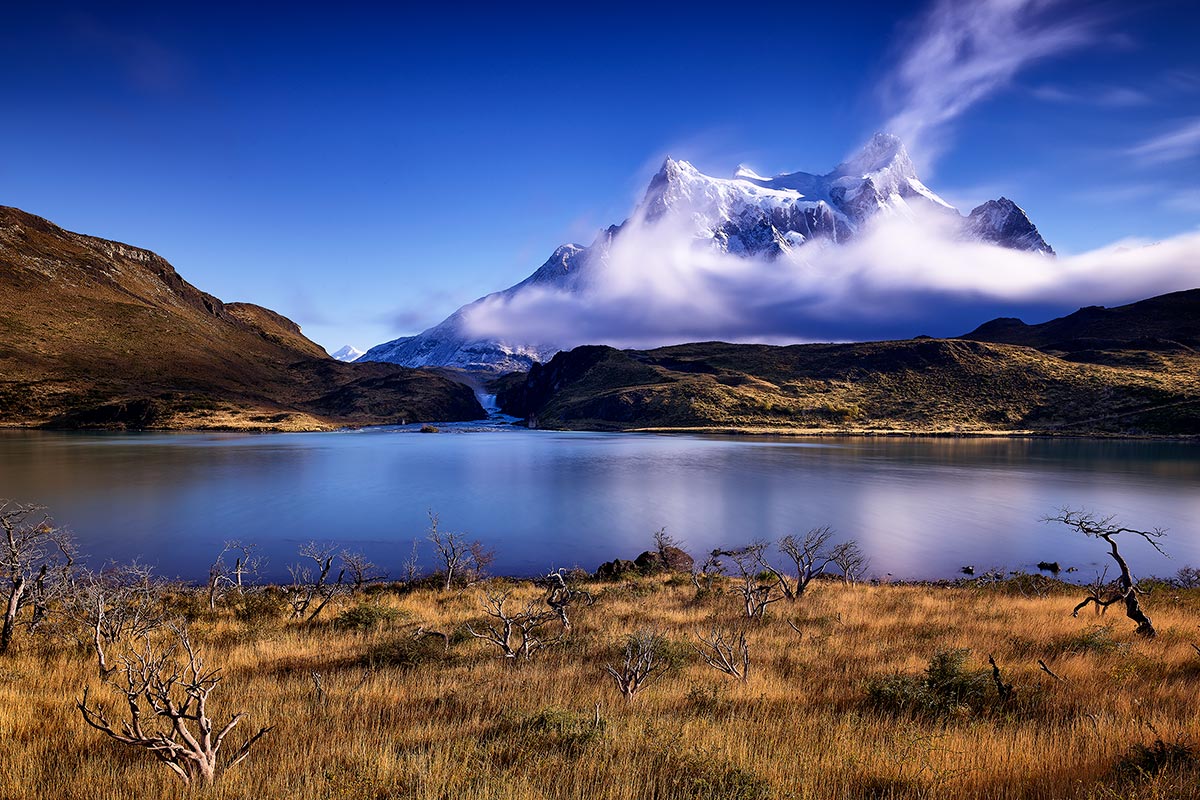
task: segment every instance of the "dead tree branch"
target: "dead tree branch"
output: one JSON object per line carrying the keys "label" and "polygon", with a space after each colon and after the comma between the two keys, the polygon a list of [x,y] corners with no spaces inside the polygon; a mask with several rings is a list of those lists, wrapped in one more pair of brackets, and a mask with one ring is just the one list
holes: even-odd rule
{"label": "dead tree branch", "polygon": [[243,713],[234,714],[223,726],[215,726],[208,707],[210,695],[221,681],[220,669],[208,669],[183,628],[173,628],[175,642],[166,648],[155,648],[149,637],[144,637],[144,647],[122,656],[120,691],[125,697],[128,718],[115,728],[101,705],[90,705],[87,688],[77,706],[85,722],[114,740],[149,752],[188,785],[198,781],[211,786],[219,775],[237,765],[248,756],[253,745],[273,728],[265,726],[249,737],[224,761],[219,757],[226,738],[244,717]]}
{"label": "dead tree branch", "polygon": [[1064,524],[1087,536],[1103,540],[1110,546],[1110,554],[1120,570],[1116,591],[1102,601],[1095,593],[1087,598],[1075,608],[1075,613],[1092,601],[1101,609],[1119,601],[1124,602],[1127,617],[1137,624],[1136,633],[1149,638],[1156,637],[1156,632],[1150,618],[1141,607],[1138,597],[1140,593],[1127,562],[1119,551],[1116,536],[1127,535],[1142,538],[1161,554],[1166,555],[1158,542],[1166,533],[1162,528],[1146,531],[1124,527],[1116,523],[1114,516],[1096,517],[1092,512],[1063,508],[1057,516],[1047,517],[1044,521]]}
{"label": "dead tree branch", "polygon": [[505,607],[511,593],[487,591],[483,596],[484,613],[493,620],[477,630],[470,623],[465,626],[471,636],[489,642],[501,651],[501,657],[514,660],[519,659],[528,660],[535,652],[561,640],[561,636],[549,639],[543,630],[545,624],[558,617],[557,612],[541,610],[537,601],[530,601],[519,611],[515,613]]}
{"label": "dead tree branch", "polygon": [[725,674],[745,682],[749,679],[751,663],[745,630],[740,630],[734,638],[714,627],[707,637],[696,633],[699,644],[692,647],[709,666]]}
{"label": "dead tree branch", "polygon": [[665,639],[658,633],[647,628],[627,636],[623,654],[623,660],[619,665],[607,664],[604,669],[613,679],[618,689],[631,704],[637,694],[668,671],[670,665],[664,653]]}

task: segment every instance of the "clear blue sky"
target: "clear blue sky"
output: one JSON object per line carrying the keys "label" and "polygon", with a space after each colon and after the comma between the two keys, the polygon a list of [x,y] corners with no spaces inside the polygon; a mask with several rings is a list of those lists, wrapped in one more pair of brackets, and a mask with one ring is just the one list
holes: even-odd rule
{"label": "clear blue sky", "polygon": [[[888,86],[928,3],[603,4],[590,7],[423,3],[418,8],[160,3],[142,6],[8,4],[0,34],[4,87],[0,200],[76,230],[155,249],[190,281],[223,299],[256,302],[291,316],[321,345],[366,347],[434,324],[460,304],[523,279],[563,241],[589,242],[599,228],[624,218],[665,153],[722,176],[744,161],[763,174],[795,170],[826,171],[890,117]],[[1125,236],[1157,238],[1198,227],[1200,217],[1200,6],[1180,2],[1058,4],[1054,19],[1087,18],[1088,41],[1036,58],[943,128],[941,155],[923,157],[926,183],[963,208],[1004,193],[1022,205],[1060,252],[1086,250]]]}

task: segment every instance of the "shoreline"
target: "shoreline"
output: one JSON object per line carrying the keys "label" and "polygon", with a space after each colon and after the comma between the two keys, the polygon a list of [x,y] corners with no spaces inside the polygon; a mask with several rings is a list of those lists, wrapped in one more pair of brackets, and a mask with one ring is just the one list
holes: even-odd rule
{"label": "shoreline", "polygon": [[[1025,430],[982,430],[896,429],[778,428],[723,426],[702,426],[672,427],[652,426],[615,429],[581,427],[577,428],[529,428],[523,424],[512,423],[506,427],[534,432],[678,435],[707,435],[742,437],[749,439],[768,437],[826,439],[855,438],[1003,439],[1076,439],[1126,441],[1200,442],[1200,434],[1125,434],[1099,431],[1089,432],[1064,432]],[[170,426],[138,428],[108,427],[56,427],[0,421],[0,430],[73,433],[332,433],[356,431],[368,429],[402,427],[395,423],[350,425],[327,424],[290,427],[259,425]],[[424,425],[443,426],[488,423],[488,417],[475,420],[440,421],[406,423],[410,427]]]}

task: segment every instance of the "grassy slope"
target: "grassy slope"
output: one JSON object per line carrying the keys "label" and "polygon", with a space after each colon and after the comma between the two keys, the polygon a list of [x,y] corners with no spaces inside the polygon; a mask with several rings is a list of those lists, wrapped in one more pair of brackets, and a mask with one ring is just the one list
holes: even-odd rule
{"label": "grassy slope", "polygon": [[[407,665],[377,655],[404,650],[416,623],[448,631],[481,615],[475,592],[379,591],[368,600],[403,614],[373,633],[352,633],[264,618],[242,623],[224,608],[210,615],[196,597],[192,630],[210,664],[224,666],[226,678],[213,697],[217,712],[248,711],[245,728],[278,727],[208,798],[428,798],[628,800],[632,798],[986,798],[1200,798],[1200,772],[1176,769],[1124,783],[1112,770],[1128,747],[1155,739],[1200,741],[1200,660],[1193,651],[1200,591],[1159,591],[1145,599],[1161,633],[1157,641],[1140,641],[1120,615],[1069,617],[1080,590],[1058,586],[1044,596],[1025,597],[1010,587],[849,586],[820,581],[797,604],[773,604],[766,619],[749,628],[754,674],[745,685],[707,668],[686,646],[715,620],[735,625],[737,601],[723,592],[699,600],[687,580],[652,578],[616,585],[592,585],[599,602],[575,614],[575,628],[565,643],[523,664],[503,664],[482,641],[456,639],[447,653],[439,642]],[[112,800],[179,797],[176,779],[144,753],[128,751],[83,726],[72,704],[86,684],[106,696],[114,714],[120,699],[94,679],[94,664],[84,650],[22,635],[16,653],[0,662],[0,798]],[[898,672],[919,672],[936,650],[970,647],[969,668],[982,671],[991,652],[1016,688],[1016,702],[1001,707],[990,686],[988,707],[930,720],[872,710],[865,702],[866,683]],[[678,668],[626,706],[603,673],[603,665],[616,659],[620,636],[647,625],[666,633],[680,656]],[[329,698],[319,705],[312,692],[311,671],[321,672]],[[1040,672],[1036,660],[1045,659],[1065,683]],[[517,594],[535,599],[538,590],[525,585]]]}
{"label": "grassy slope", "polygon": [[164,259],[149,251],[66,231],[43,219],[0,206],[0,424],[53,424],[64,426],[319,428],[342,424],[477,418],[482,412],[469,389],[443,377],[388,365],[348,365],[334,362],[291,321],[267,309],[246,303],[226,304],[186,283]]}
{"label": "grassy slope", "polygon": [[1100,433],[1170,435],[1200,435],[1200,357],[1190,351],[1147,353],[1123,351],[1135,363],[1119,366],[1071,361],[1030,348],[961,340],[922,340],[778,347],[703,342],[648,351],[619,351],[609,348],[578,348],[534,369],[526,379],[510,379],[500,394],[501,404],[513,414],[534,416],[538,426],[573,429],[672,429],[839,433],[903,432],[922,433]]}

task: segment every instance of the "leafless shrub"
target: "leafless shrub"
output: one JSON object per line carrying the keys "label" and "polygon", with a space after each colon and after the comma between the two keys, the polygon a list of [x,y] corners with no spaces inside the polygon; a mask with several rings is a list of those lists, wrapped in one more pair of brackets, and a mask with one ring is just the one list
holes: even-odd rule
{"label": "leafless shrub", "polygon": [[791,535],[783,537],[779,543],[779,549],[793,564],[796,576],[793,583],[779,572],[767,566],[779,581],[781,589],[788,600],[795,600],[803,594],[812,580],[825,572],[833,557],[829,549],[829,542],[834,532],[829,526],[810,529],[801,539]]}
{"label": "leafless shrub", "polygon": [[1150,544],[1158,552],[1165,555],[1157,540],[1165,535],[1165,531],[1161,529],[1146,531],[1128,528],[1116,524],[1114,516],[1096,517],[1092,512],[1063,508],[1058,515],[1045,518],[1045,522],[1060,522],[1087,536],[1104,540],[1110,546],[1110,555],[1119,567],[1120,575],[1114,592],[1101,598],[1099,591],[1094,591],[1074,608],[1073,616],[1089,604],[1094,603],[1101,609],[1120,601],[1124,603],[1127,616],[1137,624],[1136,632],[1148,638],[1156,637],[1156,633],[1151,620],[1141,607],[1138,597],[1141,592],[1138,588],[1126,561],[1119,551],[1115,537],[1124,534],[1140,537]]}
{"label": "leafless shrub", "polygon": [[264,562],[263,558],[256,554],[257,545],[236,540],[229,540],[224,543],[223,547],[210,567],[208,583],[208,599],[210,609],[215,610],[217,603],[227,590],[234,590],[241,594],[247,585],[254,582]]}
{"label": "leafless shrub", "polygon": [[572,607],[581,605],[588,606],[594,604],[594,598],[590,593],[584,590],[571,588],[567,583],[562,569],[549,573],[543,580],[547,588],[547,592],[544,598],[546,604],[558,617],[565,631],[569,631],[571,627],[569,616],[569,611]]}
{"label": "leafless shrub", "polygon": [[120,691],[125,696],[128,718],[115,728],[100,704],[90,705],[87,688],[77,705],[85,723],[119,742],[148,751],[188,785],[198,781],[207,786],[247,757],[253,745],[273,728],[266,726],[248,738],[225,761],[219,757],[226,738],[244,717],[242,713],[234,714],[222,727],[215,726],[208,707],[210,695],[220,682],[219,669],[208,669],[183,628],[173,628],[175,641],[167,647],[155,649],[149,637],[144,637],[144,647],[122,656]]}
{"label": "leafless shrub", "polygon": [[664,651],[665,641],[661,634],[648,629],[644,629],[629,635],[626,639],[623,655],[623,660],[619,665],[607,664],[604,669],[613,679],[618,689],[625,697],[628,702],[632,702],[637,694],[660,677],[669,669],[670,663]]}
{"label": "leafless shrub", "polygon": [[707,637],[697,633],[698,644],[692,647],[709,666],[725,674],[745,682],[749,679],[751,663],[745,630],[739,630],[735,637],[714,627]]}
{"label": "leafless shrub", "polygon": [[477,540],[468,540],[465,534],[440,530],[439,525],[439,515],[429,511],[430,525],[428,539],[433,545],[443,569],[444,579],[443,588],[448,591],[456,584],[469,585],[481,579],[494,559],[494,553],[488,550]]}
{"label": "leafless shrub", "polygon": [[344,582],[346,568],[341,566],[335,578],[331,578],[335,561],[338,557],[336,545],[310,542],[301,547],[297,553],[300,557],[314,563],[310,568],[304,561],[288,567],[292,583],[285,588],[285,597],[292,610],[292,617],[297,619],[304,618],[309,622],[313,621],[332,599],[348,594],[349,588]]}
{"label": "leafless shrub", "polygon": [[[764,618],[767,606],[784,598],[783,592],[776,592],[780,585],[778,573],[768,567],[765,555],[767,543],[757,542],[739,549],[724,552],[737,567],[738,575],[736,589],[742,600],[743,610],[747,618]],[[777,579],[760,580],[760,573],[764,572],[765,567],[765,573]]]}
{"label": "leafless shrub", "polygon": [[561,640],[562,636],[550,638],[544,628],[546,624],[559,616],[556,612],[543,610],[537,600],[529,601],[517,612],[505,608],[511,592],[488,591],[483,594],[484,612],[492,619],[478,630],[469,623],[465,628],[471,636],[488,642],[500,649],[502,658],[528,660],[535,652]]}
{"label": "leafless shrub", "polygon": [[724,574],[725,566],[721,559],[724,555],[724,551],[715,548],[698,568],[694,569],[691,575],[691,580],[697,591],[697,596],[713,592],[715,580]]}
{"label": "leafless shrub", "polygon": [[376,572],[377,565],[367,559],[362,552],[348,550],[342,550],[340,556],[342,565],[348,575],[350,592],[356,594],[362,590],[367,584],[384,579],[384,574]]}
{"label": "leafless shrub", "polygon": [[870,561],[855,540],[849,540],[834,547],[830,554],[830,563],[834,564],[840,571],[843,577],[843,581],[848,584],[854,583],[861,579],[870,565]]}
{"label": "leafless shrub", "polygon": [[409,556],[405,561],[402,567],[403,571],[403,581],[410,584],[417,580],[421,574],[419,555],[418,542],[415,538],[412,542],[412,548]]}
{"label": "leafless shrub", "polygon": [[1190,566],[1186,566],[1178,570],[1173,582],[1177,587],[1184,589],[1191,589],[1200,588],[1200,569]]}
{"label": "leafless shrub", "polygon": [[65,532],[54,527],[42,507],[0,500],[0,531],[4,532],[0,545],[0,570],[4,583],[4,603],[3,622],[0,628],[0,656],[8,652],[21,614],[26,607],[31,609],[29,628],[34,630],[47,616],[52,598],[67,584],[74,559],[73,543]]}
{"label": "leafless shrub", "polygon": [[128,639],[139,639],[168,624],[163,602],[167,584],[155,576],[148,565],[133,562],[129,564],[113,564],[99,571],[84,571],[71,582],[70,590],[63,595],[62,612],[83,634],[79,641],[86,641],[95,653],[99,678],[105,678],[117,668],[109,666],[107,651]]}

